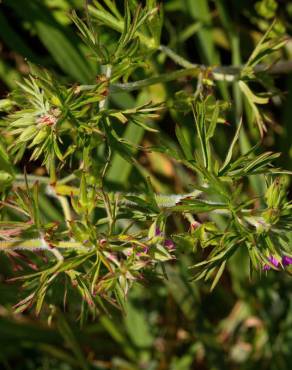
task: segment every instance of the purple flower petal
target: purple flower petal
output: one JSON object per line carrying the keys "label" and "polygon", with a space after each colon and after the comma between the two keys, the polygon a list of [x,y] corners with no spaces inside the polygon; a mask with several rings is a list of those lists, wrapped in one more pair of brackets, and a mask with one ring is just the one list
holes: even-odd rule
{"label": "purple flower petal", "polygon": [[155,236],[162,236],[163,234],[161,230],[157,227],[156,226],[155,232]]}
{"label": "purple flower petal", "polygon": [[114,262],[117,262],[118,261],[116,255],[116,253],[109,253],[108,258],[110,260]]}
{"label": "purple flower petal", "polygon": [[200,225],[201,227],[201,223],[196,221],[195,222],[191,224],[191,226],[194,230],[198,228]]}
{"label": "purple flower petal", "polygon": [[282,258],[282,262],[283,266],[287,266],[292,264],[292,258],[288,256],[283,256]]}
{"label": "purple flower petal", "polygon": [[149,247],[148,246],[144,246],[141,252],[138,252],[137,255],[138,257],[143,256],[143,255],[148,253],[149,251]]}
{"label": "purple flower petal", "polygon": [[276,267],[278,267],[279,263],[279,261],[273,256],[271,256],[268,258],[271,263]]}
{"label": "purple flower petal", "polygon": [[[280,262],[273,256],[269,256],[271,257],[268,257],[268,259],[271,263],[273,266],[277,268],[278,267]],[[271,269],[271,266],[267,264],[266,264],[263,266],[263,270],[266,271]]]}
{"label": "purple flower petal", "polygon": [[167,239],[166,241],[165,239],[164,246],[165,246],[170,250],[171,250],[175,249],[175,245],[173,241],[169,239]]}
{"label": "purple flower petal", "polygon": [[266,271],[271,269],[271,267],[267,264],[266,263],[263,267],[263,270]]}

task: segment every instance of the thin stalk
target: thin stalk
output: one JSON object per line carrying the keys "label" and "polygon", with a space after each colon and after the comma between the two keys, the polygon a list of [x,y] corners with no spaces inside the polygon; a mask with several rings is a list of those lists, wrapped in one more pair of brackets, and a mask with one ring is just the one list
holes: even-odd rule
{"label": "thin stalk", "polygon": [[52,154],[50,159],[49,170],[50,178],[50,182],[52,185],[56,184],[57,181],[56,166],[55,154]]}
{"label": "thin stalk", "polygon": [[72,220],[72,218],[70,206],[68,201],[66,197],[64,196],[57,196],[58,199],[62,208],[64,215],[67,227],[70,228],[70,223]]}
{"label": "thin stalk", "polygon": [[[195,68],[184,69],[168,73],[163,74],[153,77],[133,82],[121,84],[121,83],[112,84],[110,87],[110,93],[127,92],[138,90],[142,88],[156,84],[162,82],[167,82],[179,79],[180,78],[190,76],[197,77],[200,72],[200,68],[197,67]],[[82,85],[79,90],[84,91],[94,89],[97,85]]]}
{"label": "thin stalk", "polygon": [[75,179],[76,179],[76,178],[75,174],[71,174],[67,176],[62,179],[58,180],[58,184],[65,184]]}
{"label": "thin stalk", "polygon": [[[108,65],[104,66],[104,72],[107,79],[109,82],[111,75],[112,71],[112,67],[109,63]],[[99,102],[99,107],[100,111],[104,110],[106,107],[109,95],[109,93],[104,99]]]}
{"label": "thin stalk", "polygon": [[[45,184],[49,184],[50,182],[50,178],[45,176],[30,175],[26,175],[27,181],[30,182],[37,182]],[[25,176],[22,174],[16,174],[15,177],[16,182],[25,183]]]}
{"label": "thin stalk", "polygon": [[112,152],[109,145],[107,145],[108,149],[108,158],[106,163],[103,169],[101,177],[101,193],[104,205],[107,215],[109,225],[108,232],[110,236],[111,234],[113,229],[113,225],[114,221],[112,212],[110,199],[108,194],[104,191],[104,179],[107,171],[109,167]]}
{"label": "thin stalk", "polygon": [[[109,224],[109,228],[108,232],[110,236],[111,233],[113,228],[113,218],[112,214],[111,205],[108,195],[104,191],[104,179],[110,163],[111,155],[111,149],[109,145],[107,145],[108,151],[108,158],[101,175],[101,193],[103,200],[108,219]],[[99,107],[100,111],[104,110],[107,104],[111,89],[108,95],[101,101],[100,100]],[[105,65],[105,73],[106,77],[110,82],[110,79],[112,71],[112,67],[111,65],[107,65],[106,67]],[[105,122],[105,124],[109,124],[110,127],[110,122]]]}
{"label": "thin stalk", "polygon": [[187,69],[190,68],[200,68],[200,65],[194,64],[190,62],[181,56],[176,53],[171,49],[166,46],[160,44],[159,49],[161,51],[176,63],[176,64],[181,66]]}
{"label": "thin stalk", "polygon": [[[26,175],[27,181],[30,182],[37,182],[45,184],[50,184],[50,180],[51,181],[49,177],[43,176],[34,175],[28,174],[30,175]],[[58,180],[58,184],[65,184],[77,178],[76,177],[74,174],[70,174],[62,179]],[[24,175],[22,174],[16,174],[15,177],[15,179],[17,182],[24,183],[25,179]]]}
{"label": "thin stalk", "polygon": [[[51,248],[44,244],[44,242],[42,238],[38,238],[40,239],[17,240],[9,241],[0,241],[0,251],[19,250],[51,250],[54,248]],[[79,242],[71,241],[60,241],[54,243],[54,247],[58,248],[59,249],[86,249],[89,247],[86,247]]]}
{"label": "thin stalk", "polygon": [[[188,76],[196,78],[204,71],[208,70],[214,80],[220,81],[233,82],[240,77],[241,67],[226,66],[216,67],[209,67],[194,64],[192,68],[186,68],[172,72],[161,74],[157,76],[128,83],[119,83],[111,84],[110,89],[110,93],[113,94],[123,92],[129,92],[137,90],[159,83],[173,81]],[[254,68],[255,73],[265,71],[270,74],[275,74],[288,73],[292,71],[292,61],[280,61],[270,68],[265,65],[259,65]],[[96,88],[96,85],[80,85],[80,91],[88,91]],[[101,107],[103,108],[107,100],[107,98],[100,102]]]}

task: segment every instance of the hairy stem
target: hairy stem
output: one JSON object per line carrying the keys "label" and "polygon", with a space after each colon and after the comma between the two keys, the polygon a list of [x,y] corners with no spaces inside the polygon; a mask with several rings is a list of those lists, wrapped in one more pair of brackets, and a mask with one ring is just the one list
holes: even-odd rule
{"label": "hairy stem", "polygon": [[[141,80],[129,83],[123,83],[125,84],[118,83],[110,85],[110,93],[116,93],[126,91],[130,92],[131,91],[138,90],[144,87],[146,87],[157,83],[166,82],[172,81],[180,78],[190,76],[197,77],[200,72],[200,68],[194,68],[184,69],[172,72],[159,75],[154,77]],[[81,91],[94,89],[97,85],[83,85],[79,87]]]}
{"label": "hairy stem", "polygon": [[[9,241],[0,241],[0,251],[19,250],[49,250],[53,249],[44,244],[44,242],[42,238],[38,238],[40,239],[17,240]],[[57,248],[64,249],[70,248],[73,249],[77,249],[88,248],[84,246],[79,242],[71,241],[59,241],[61,242],[57,242],[53,245]]]}
{"label": "hairy stem", "polygon": [[[224,66],[218,67],[208,67],[194,64],[192,67],[179,70],[172,72],[161,74],[157,76],[128,83],[115,83],[110,86],[110,93],[129,92],[133,91],[159,83],[172,81],[188,76],[197,78],[202,73],[208,70],[215,80],[220,81],[232,82],[240,76],[241,67]],[[261,64],[255,67],[253,72],[257,73],[265,71],[270,74],[284,74],[292,71],[292,61],[280,61],[269,68],[266,64]],[[94,89],[97,85],[80,85],[80,91],[85,91]],[[105,99],[100,102],[103,108],[106,99]]]}
{"label": "hairy stem", "polygon": [[[105,67],[104,65],[104,70],[105,76],[109,82],[111,76],[112,70],[112,66],[110,65],[106,65]],[[100,110],[104,110],[106,106],[108,99],[109,93],[104,99],[99,102],[99,108]]]}

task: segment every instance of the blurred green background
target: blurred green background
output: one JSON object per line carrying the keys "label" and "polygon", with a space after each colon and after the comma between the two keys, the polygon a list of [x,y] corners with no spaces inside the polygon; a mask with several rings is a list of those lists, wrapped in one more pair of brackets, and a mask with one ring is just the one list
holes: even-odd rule
{"label": "blurred green background", "polygon": [[[1,255],[0,292],[0,368],[10,370],[63,369],[171,370],[260,369],[288,370],[292,366],[292,298],[290,277],[284,273],[270,271],[267,275],[250,281],[244,256],[239,253],[229,264],[221,282],[212,294],[205,282],[193,283],[189,282],[188,255],[181,255],[177,261],[165,267],[168,279],[147,278],[143,285],[134,287],[130,294],[126,314],[116,311],[80,326],[77,315],[67,314],[60,308],[48,306],[38,318],[30,313],[14,315],[11,308],[17,294],[17,287],[4,281],[15,267],[7,256]],[[210,65],[239,65],[245,61],[274,17],[278,17],[277,32],[288,34],[288,40],[281,57],[291,59],[292,43],[289,37],[292,31],[292,1],[264,0],[260,1],[238,0],[168,0],[162,2],[165,14],[162,42],[192,62]],[[29,71],[27,61],[54,71],[61,80],[68,83],[94,83],[100,67],[90,58],[68,16],[74,8],[80,15],[84,12],[84,0],[3,0],[0,4],[0,94],[3,99]],[[276,77],[275,85],[280,91],[272,100],[265,112],[269,117],[268,132],[263,141],[266,149],[284,152],[278,164],[292,170],[292,74]],[[151,177],[156,191],[161,193],[180,192],[188,189],[190,177],[179,167],[161,154],[138,154],[139,161]],[[156,144],[159,139],[173,143],[175,122],[180,122],[187,135],[191,117],[170,109],[156,123],[162,132],[158,139],[154,134],[144,133],[141,127],[130,125],[119,134],[139,145]],[[129,107],[145,101],[172,101],[175,94],[183,85],[193,87],[194,81],[180,81],[164,85],[155,85],[136,94],[117,94],[109,104],[119,107]],[[236,86],[221,84],[216,91],[217,96],[232,102],[229,120],[231,126],[242,113],[246,121],[247,135],[240,141],[243,149],[258,140],[258,131],[251,122],[248,109]],[[107,177],[107,186],[112,189],[135,190],[141,175],[116,154]],[[163,73],[178,68],[161,53],[155,53],[147,66],[149,74]],[[219,153],[225,151],[233,131],[225,127],[218,133],[217,148]],[[251,182],[249,192],[253,194],[261,191],[260,184]],[[52,218],[60,217],[59,210],[47,204]],[[42,174],[36,162],[29,169],[31,173]],[[103,38],[105,42],[112,34],[104,30]],[[137,79],[144,78],[143,72],[136,71]],[[116,1],[117,6],[122,6],[123,1]],[[52,315],[55,323],[49,325]],[[180,230],[179,222],[175,227]]]}

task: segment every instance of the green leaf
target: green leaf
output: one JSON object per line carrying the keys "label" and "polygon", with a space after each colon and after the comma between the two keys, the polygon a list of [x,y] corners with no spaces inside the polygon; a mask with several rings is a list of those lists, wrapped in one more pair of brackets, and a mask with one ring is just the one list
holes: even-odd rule
{"label": "green leaf", "polygon": [[219,171],[219,175],[222,175],[225,171],[228,166],[229,165],[232,158],[233,152],[236,144],[239,138],[240,131],[242,126],[242,119],[241,119],[236,131],[235,135],[232,141],[228,151],[224,162],[222,166]]}
{"label": "green leaf", "polygon": [[193,113],[194,115],[197,132],[199,137],[202,154],[203,155],[204,167],[207,168],[209,167],[209,149],[206,136],[206,126],[205,111],[205,107],[204,103],[197,104],[197,107],[198,111],[196,112],[193,106]]}
{"label": "green leaf", "polygon": [[[127,183],[132,169],[132,164],[126,161],[122,156],[117,153],[114,153],[111,165],[106,177],[107,181],[112,182],[120,186],[127,187]],[[144,134],[144,130],[142,127],[138,126],[133,123],[129,123],[123,135],[123,138],[135,144],[139,144],[142,139]],[[120,94],[116,94],[110,98],[116,103],[116,104],[122,108],[127,108],[135,106],[136,102],[134,98],[128,93],[122,93]],[[133,156],[137,150],[138,149],[133,149]]]}
{"label": "green leaf", "polygon": [[5,148],[0,139],[0,170],[4,170],[6,173],[11,174],[13,173],[13,168],[10,161],[9,157]]}
{"label": "green leaf", "polygon": [[251,102],[255,104],[267,104],[269,100],[269,98],[265,97],[261,97],[254,94],[248,86],[247,84],[242,81],[239,81],[238,83],[240,88],[244,94],[247,98],[249,102]]}
{"label": "green leaf", "polygon": [[213,291],[216,286],[218,283],[224,271],[226,264],[226,260],[222,262],[219,269],[218,270],[214,279],[211,286],[210,291]]}
{"label": "green leaf", "polygon": [[209,212],[213,210],[222,209],[228,209],[228,204],[214,202],[210,202],[202,200],[196,199],[187,200],[184,199],[175,206],[174,206],[169,209],[175,212],[187,212],[200,213]]}
{"label": "green leaf", "polygon": [[14,179],[13,175],[5,171],[0,170],[0,183],[1,189],[4,189],[4,187],[11,185]]}
{"label": "green leaf", "polygon": [[184,135],[182,128],[178,125],[176,125],[175,130],[175,132],[181,148],[187,160],[191,160],[195,158],[194,157],[192,153],[192,149],[190,145]]}
{"label": "green leaf", "polygon": [[209,127],[208,128],[206,136],[206,139],[209,140],[214,136],[215,131],[218,121],[220,109],[219,107],[219,103],[217,102],[216,101],[215,107],[213,111],[213,112]]}

